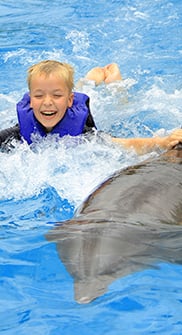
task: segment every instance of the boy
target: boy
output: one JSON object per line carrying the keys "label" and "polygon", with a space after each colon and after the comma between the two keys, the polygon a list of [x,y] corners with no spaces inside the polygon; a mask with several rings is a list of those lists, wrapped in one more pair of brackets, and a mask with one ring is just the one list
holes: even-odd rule
{"label": "boy", "polygon": [[[0,132],[0,145],[5,148],[11,143],[12,139],[25,140],[28,144],[32,143],[34,135],[39,134],[42,138],[48,134],[57,134],[61,137],[66,135],[75,136],[91,131],[96,128],[94,121],[89,108],[89,97],[82,93],[73,92],[74,82],[73,78],[74,70],[69,64],[51,60],[46,60],[30,67],[28,71],[28,75],[27,79],[29,91],[17,105],[18,125]],[[174,146],[182,140],[182,128],[163,138],[158,137],[150,138],[135,138],[131,139],[113,138],[112,140],[128,148],[132,147],[140,154],[153,150],[157,145],[163,149],[169,149]],[[100,84],[102,81],[106,83],[122,79],[119,69],[117,64],[110,64],[103,67],[98,67],[93,69],[87,73],[85,80],[91,80],[95,81],[96,85]]]}

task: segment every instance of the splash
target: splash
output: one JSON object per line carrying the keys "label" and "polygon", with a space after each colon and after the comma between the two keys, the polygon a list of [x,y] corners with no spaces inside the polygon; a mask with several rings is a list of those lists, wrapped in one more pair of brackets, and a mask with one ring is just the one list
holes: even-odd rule
{"label": "splash", "polygon": [[125,167],[138,159],[134,153],[130,153],[111,143],[110,137],[103,135],[101,136],[95,136],[91,139],[82,139],[66,137],[58,141],[54,138],[50,139],[44,139],[41,143],[37,143],[32,149],[26,143],[20,144],[16,144],[16,148],[10,153],[0,153],[1,164],[0,193],[0,199],[8,199],[12,198],[19,199],[31,197],[39,193],[48,187],[54,187],[62,199],[66,198],[71,203],[78,206],[93,189],[108,176],[120,168]]}

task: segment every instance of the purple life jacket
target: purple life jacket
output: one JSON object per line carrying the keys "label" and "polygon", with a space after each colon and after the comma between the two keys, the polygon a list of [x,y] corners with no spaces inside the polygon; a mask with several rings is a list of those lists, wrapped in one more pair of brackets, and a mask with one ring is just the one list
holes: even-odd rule
{"label": "purple life jacket", "polygon": [[[89,97],[85,94],[76,92],[74,92],[74,97],[72,106],[66,110],[66,112],[62,120],[60,120],[56,126],[52,130],[49,134],[59,134],[60,138],[66,135],[76,136],[83,133],[84,128],[89,112],[89,107],[86,103],[89,101]],[[38,122],[34,115],[33,110],[30,106],[30,98],[29,93],[25,93],[21,101],[17,103],[17,112],[20,129],[20,134],[29,144],[33,143],[31,138],[32,134],[38,134],[42,137],[47,135],[45,128]]]}

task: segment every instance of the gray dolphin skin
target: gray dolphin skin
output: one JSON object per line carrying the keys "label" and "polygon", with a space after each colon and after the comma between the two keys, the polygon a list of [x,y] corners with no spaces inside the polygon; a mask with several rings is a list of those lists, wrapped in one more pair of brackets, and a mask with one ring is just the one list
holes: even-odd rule
{"label": "gray dolphin skin", "polygon": [[120,171],[101,184],[86,200],[73,219],[59,224],[46,236],[48,240],[56,242],[59,257],[74,280],[74,286],[75,300],[80,303],[88,303],[105,293],[108,287],[115,279],[146,268],[157,267],[160,262],[182,263],[182,146],[181,144],[156,159],[152,159],[141,164]]}

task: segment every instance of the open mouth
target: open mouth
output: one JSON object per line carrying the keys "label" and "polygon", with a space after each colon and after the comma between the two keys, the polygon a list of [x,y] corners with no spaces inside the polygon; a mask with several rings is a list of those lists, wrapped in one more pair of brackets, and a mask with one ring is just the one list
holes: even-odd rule
{"label": "open mouth", "polygon": [[45,111],[40,113],[42,114],[42,115],[47,117],[52,116],[56,114],[56,111]]}

